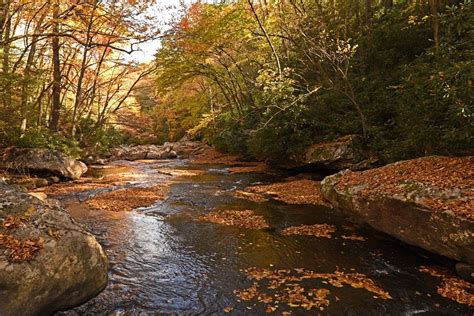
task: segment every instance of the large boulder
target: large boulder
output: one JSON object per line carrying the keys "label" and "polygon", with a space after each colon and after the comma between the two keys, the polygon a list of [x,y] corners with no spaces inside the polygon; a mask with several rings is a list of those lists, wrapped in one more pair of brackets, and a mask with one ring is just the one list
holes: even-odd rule
{"label": "large boulder", "polygon": [[288,168],[298,168],[311,167],[319,169],[332,170],[341,170],[345,169],[356,170],[361,170],[370,168],[378,160],[364,148],[362,138],[357,135],[349,135],[330,142],[314,144],[308,147],[299,154],[295,155],[288,160],[284,162],[282,166]]}
{"label": "large boulder", "polygon": [[6,167],[14,171],[26,171],[53,174],[64,178],[73,179],[78,179],[87,171],[87,167],[83,162],[72,159],[63,153],[56,150],[41,148],[16,148],[7,157]]}
{"label": "large boulder", "polygon": [[404,242],[453,259],[470,264],[474,264],[474,191],[474,157],[453,158],[445,157],[427,157],[395,163],[381,168],[360,172],[344,171],[325,178],[320,185],[323,197],[350,217],[363,222]]}
{"label": "large boulder", "polygon": [[44,202],[33,196],[19,191],[11,186],[0,184],[0,315],[4,316],[15,315],[39,315],[50,314],[57,310],[74,307],[97,295],[107,285],[108,261],[106,255],[93,236],[76,223],[67,212],[52,202]]}
{"label": "large boulder", "polygon": [[185,139],[183,139],[177,142],[171,142],[173,143],[168,142],[163,145],[163,147],[169,148],[173,151],[177,153],[178,157],[187,158],[198,155],[211,148],[210,146],[202,142],[196,141],[192,141]]}

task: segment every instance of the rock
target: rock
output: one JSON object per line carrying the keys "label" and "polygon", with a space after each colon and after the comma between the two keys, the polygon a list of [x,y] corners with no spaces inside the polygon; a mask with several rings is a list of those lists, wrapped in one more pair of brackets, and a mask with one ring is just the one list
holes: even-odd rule
{"label": "rock", "polygon": [[146,159],[156,160],[163,159],[173,159],[177,158],[177,156],[176,152],[172,150],[169,147],[165,149],[156,149],[154,148],[147,152]]}
{"label": "rock", "polygon": [[[130,160],[130,161],[147,159],[151,160],[170,159],[174,159],[179,157],[186,158],[201,153],[205,149],[210,147],[202,142],[182,141],[173,143],[167,142],[161,146],[153,145],[148,145],[128,146],[124,145],[114,148],[103,156],[111,160]],[[91,159],[89,161],[97,161],[97,158]]]}
{"label": "rock", "polygon": [[28,194],[44,202],[45,201],[48,199],[47,194],[46,194],[42,192],[29,192]]}
{"label": "rock", "polygon": [[[474,264],[474,223],[472,211],[465,210],[472,198],[472,188],[467,184],[469,180],[469,169],[472,175],[474,159],[466,158],[459,159],[446,157],[428,157],[401,162],[362,172],[353,172],[346,170],[325,178],[321,183],[321,190],[323,197],[349,217],[366,223],[378,230],[388,234],[404,242],[450,258],[470,264]],[[459,173],[456,177],[454,171]],[[423,175],[417,174],[417,170]]]}
{"label": "rock", "polygon": [[341,170],[345,169],[356,170],[363,170],[372,167],[377,161],[377,159],[371,156],[363,147],[363,142],[361,137],[356,135],[349,135],[327,143],[314,144],[308,147],[299,155],[296,155],[290,158],[289,161],[283,163],[281,166],[287,168],[297,168],[312,167],[316,169],[333,170]]}
{"label": "rock", "polygon": [[0,312],[1,316],[20,315],[48,315],[60,309],[70,308],[81,304],[98,294],[107,284],[108,262],[106,255],[93,236],[87,232],[72,219],[69,214],[60,207],[53,204],[43,202],[28,194],[20,192],[11,186],[0,184],[0,222],[4,223],[7,218],[14,224],[7,227],[0,225],[0,234],[5,242],[5,236],[23,242],[27,256],[19,259],[11,254],[14,248],[0,241]]}
{"label": "rock", "polygon": [[52,176],[47,179],[50,184],[55,184],[60,182],[60,178],[56,176]]}
{"label": "rock", "polygon": [[468,264],[460,262],[455,265],[457,274],[462,278],[472,283],[474,283],[474,265],[472,264]]}
{"label": "rock", "polygon": [[56,150],[37,148],[17,148],[10,154],[6,163],[6,168],[16,171],[25,171],[47,173],[70,179],[79,179],[87,170],[87,166],[81,162],[70,158],[64,154]]}

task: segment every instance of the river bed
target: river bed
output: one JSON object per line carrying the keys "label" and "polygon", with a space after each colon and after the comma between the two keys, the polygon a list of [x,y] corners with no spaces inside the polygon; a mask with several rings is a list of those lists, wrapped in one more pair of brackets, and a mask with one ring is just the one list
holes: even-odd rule
{"label": "river bed", "polygon": [[[272,302],[275,314],[291,313],[295,315],[319,314],[338,315],[467,315],[473,313],[467,306],[458,304],[437,294],[438,279],[419,271],[419,267],[437,264],[436,258],[423,253],[417,254],[408,247],[384,235],[365,227],[360,227],[347,221],[335,211],[322,206],[289,205],[273,200],[258,203],[235,197],[233,193],[250,185],[279,181],[288,175],[277,173],[264,174],[254,173],[229,174],[227,166],[195,165],[185,160],[174,161],[120,162],[118,167],[91,168],[90,176],[133,176],[132,179],[111,188],[94,188],[83,191],[66,193],[56,196],[77,221],[87,226],[104,248],[110,260],[109,285],[102,293],[82,306],[57,314],[66,315],[219,314],[252,315],[267,313],[269,304],[255,297],[247,301],[236,295],[258,283],[258,291],[271,295],[275,294],[257,280],[251,280],[246,276],[245,269],[255,268],[292,274],[301,269],[318,273],[332,273],[336,271],[364,274],[390,295],[391,299],[384,299],[365,289],[346,285],[336,286],[320,278],[304,279],[299,286],[305,289],[328,289],[327,303],[309,310],[299,306]],[[170,185],[167,198],[148,207],[118,212],[95,210],[86,205],[85,201],[101,192],[137,186],[154,186],[160,184]],[[251,210],[264,217],[271,229],[258,230],[219,225],[199,220],[200,216],[215,210]],[[330,224],[338,228],[331,238],[320,238],[312,236],[288,236],[281,234],[281,229],[302,224]],[[351,234],[363,237],[364,241],[341,238]],[[292,281],[282,287],[295,287]]]}

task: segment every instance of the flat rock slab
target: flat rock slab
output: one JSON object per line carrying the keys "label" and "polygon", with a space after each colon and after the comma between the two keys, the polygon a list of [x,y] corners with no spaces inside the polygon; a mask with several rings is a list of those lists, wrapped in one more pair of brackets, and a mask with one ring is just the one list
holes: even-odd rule
{"label": "flat rock slab", "polygon": [[108,262],[106,255],[93,236],[85,230],[72,219],[68,213],[58,206],[17,190],[11,186],[0,184],[0,315],[4,316],[15,315],[36,315],[50,314],[58,310],[74,307],[97,295],[107,284]]}
{"label": "flat rock slab", "polygon": [[425,157],[401,162],[362,172],[343,171],[324,179],[321,184],[321,190],[323,197],[348,215],[396,238],[407,243],[456,260],[470,264],[474,264],[474,210],[472,206],[473,201],[474,161],[473,157],[452,158],[448,157]]}

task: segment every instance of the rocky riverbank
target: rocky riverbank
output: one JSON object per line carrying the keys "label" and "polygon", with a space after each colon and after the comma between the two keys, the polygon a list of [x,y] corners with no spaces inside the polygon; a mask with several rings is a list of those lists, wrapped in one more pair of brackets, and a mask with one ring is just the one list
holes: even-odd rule
{"label": "rocky riverbank", "polygon": [[[289,204],[312,205],[341,210],[350,220],[367,224],[404,242],[458,261],[457,270],[467,280],[473,280],[474,250],[474,157],[453,158],[445,157],[425,157],[358,172],[345,170],[325,178],[321,183],[304,174],[277,183],[257,184],[235,192],[236,197],[260,203],[273,200]],[[0,304],[3,297],[8,299],[6,311],[11,314],[24,304],[34,313],[50,311],[75,305],[96,294],[106,283],[106,257],[93,237],[76,225],[62,209],[50,202],[43,202],[3,184],[0,188],[1,199],[0,218],[0,264],[11,272],[0,276]],[[14,166],[18,174],[7,173],[3,176],[13,183],[31,189],[52,184],[46,191],[59,192],[75,189],[81,190],[111,186],[131,180],[139,180],[132,167],[125,178],[78,179],[87,169],[84,164],[55,151],[16,149],[5,160],[10,172]],[[104,163],[116,160],[150,160],[145,163],[163,159],[190,158],[191,164],[224,164],[230,174],[251,172],[256,173],[270,173],[274,172],[263,162],[243,162],[239,157],[222,153],[203,143],[186,141],[161,145],[121,146],[100,157],[91,158],[89,162]],[[321,170],[335,170],[345,167],[355,170],[368,168],[372,162],[369,156],[355,154],[353,137],[333,143],[313,146],[297,169],[308,166]],[[142,189],[130,199],[120,191],[105,193],[91,200],[89,204],[98,209],[114,210],[132,209],[162,199],[161,191],[152,188]],[[30,303],[25,303],[33,293],[27,287],[46,294]],[[26,264],[31,281],[19,281],[20,273]],[[86,289],[81,295],[73,294],[77,286]],[[67,284],[58,284],[57,276],[68,279]],[[298,229],[320,229],[320,227],[303,226]],[[67,179],[74,179],[72,183],[56,184]],[[93,263],[87,263],[88,257],[94,257]],[[67,274],[69,270],[74,271],[74,277]],[[45,275],[53,280],[42,280]],[[243,219],[248,213],[241,213]]]}
{"label": "rocky riverbank", "polygon": [[[445,157],[425,157],[417,159],[399,162],[383,167],[360,172],[343,171],[324,179],[321,184],[322,195],[333,205],[355,220],[363,222],[404,242],[453,259],[471,265],[471,274],[474,260],[474,157],[455,158]],[[465,270],[466,265],[458,265]]]}
{"label": "rocky riverbank", "polygon": [[101,291],[107,285],[108,262],[107,257],[95,238],[74,221],[67,212],[53,202],[42,201],[31,195],[21,192],[9,185],[0,184],[0,297],[1,315],[28,315],[49,314],[57,310],[73,307],[86,301]]}

